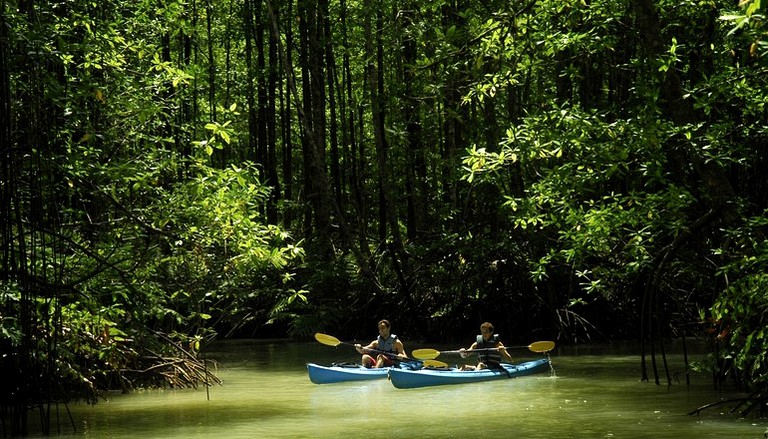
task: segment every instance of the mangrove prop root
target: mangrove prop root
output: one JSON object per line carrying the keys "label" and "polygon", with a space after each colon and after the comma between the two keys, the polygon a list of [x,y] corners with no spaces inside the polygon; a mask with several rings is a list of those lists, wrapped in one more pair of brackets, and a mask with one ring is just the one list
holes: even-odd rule
{"label": "mangrove prop root", "polygon": [[215,367],[206,367],[206,364],[199,360],[192,358],[164,357],[159,356],[143,357],[144,362],[151,363],[142,368],[126,368],[119,370],[123,374],[130,374],[142,376],[144,379],[151,380],[155,377],[160,377],[171,387],[185,387],[196,388],[200,384],[207,385],[221,384],[221,380],[210,370],[215,370]]}
{"label": "mangrove prop root", "polygon": [[[746,416],[756,408],[760,407],[760,416],[765,416],[766,405],[768,405],[768,389],[762,385],[744,398],[736,398],[713,402],[702,406],[688,413],[688,415],[699,414],[705,410],[717,406],[727,404],[737,404],[728,412],[731,413],[739,412],[742,416]],[[743,410],[739,411],[745,404],[746,406]]]}

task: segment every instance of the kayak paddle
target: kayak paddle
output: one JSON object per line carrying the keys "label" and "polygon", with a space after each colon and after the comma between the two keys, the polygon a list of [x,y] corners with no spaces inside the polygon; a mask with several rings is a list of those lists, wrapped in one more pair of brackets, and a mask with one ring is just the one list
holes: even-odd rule
{"label": "kayak paddle", "polygon": [[[458,354],[462,351],[458,350],[439,351],[434,349],[424,348],[426,349],[419,349],[412,351],[413,358],[422,359],[433,359],[442,354]],[[551,341],[538,341],[526,346],[517,346],[505,347],[506,349],[521,348],[526,348],[534,352],[541,353],[550,351],[555,348],[555,343]],[[469,350],[464,351],[469,354],[478,351],[485,351],[496,350],[496,348],[483,348],[479,349]]]}
{"label": "kayak paddle", "polygon": [[[328,334],[316,333],[314,338],[321,343],[330,346],[347,345],[355,347],[355,344],[341,341],[337,338]],[[434,359],[434,357],[421,359],[415,358],[410,358],[406,357],[405,359],[411,361],[417,361],[423,363],[424,366],[431,367],[444,368],[449,367],[448,364]],[[366,348],[366,351],[382,354],[393,358],[400,359],[404,358],[389,352]]]}

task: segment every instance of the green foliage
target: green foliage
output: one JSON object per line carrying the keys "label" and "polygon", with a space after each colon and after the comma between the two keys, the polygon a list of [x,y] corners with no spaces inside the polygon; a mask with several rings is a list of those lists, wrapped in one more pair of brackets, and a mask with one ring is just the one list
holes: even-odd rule
{"label": "green foliage", "polygon": [[647,120],[620,120],[606,121],[605,115],[563,108],[526,118],[523,124],[509,129],[498,153],[473,150],[464,159],[469,181],[479,178],[500,179],[509,165],[516,164],[531,177],[524,197],[508,196],[505,205],[509,210],[514,226],[532,236],[546,236],[553,240],[532,270],[534,280],[541,281],[547,277],[548,267],[557,266],[575,267],[574,274],[582,280],[585,291],[613,295],[622,289],[625,281],[647,268],[658,248],[658,242],[679,234],[693,202],[691,194],[684,188],[674,184],[664,167],[665,159],[657,145],[675,133],[664,133],[665,127]]}
{"label": "green foliage", "polygon": [[[0,281],[0,344],[17,359],[29,354],[27,375],[48,377],[93,402],[98,389],[125,387],[126,370],[143,371],[145,358],[178,354],[178,346],[191,346],[192,353],[199,351],[201,339],[208,340],[247,322],[254,302],[267,311],[250,323],[261,328],[273,314],[283,313],[307,299],[304,291],[293,286],[292,265],[303,258],[302,245],[283,228],[267,222],[263,214],[270,192],[260,179],[257,167],[248,161],[214,168],[211,154],[230,152],[241,136],[236,102],[222,103],[218,113],[231,120],[202,122],[187,117],[202,69],[169,57],[194,30],[185,4],[171,1],[158,10],[152,2],[124,4],[74,2],[30,5],[36,18],[30,21],[13,2],[4,4],[2,25],[16,45],[9,48],[3,40],[2,50],[12,50],[11,84],[19,116],[34,101],[45,116],[32,149],[25,142],[32,138],[26,120],[17,119],[13,151],[27,151],[11,158],[18,164],[18,205],[12,210],[13,221],[25,227],[2,241],[6,254],[25,248],[22,266],[29,270],[27,278],[45,279],[45,284],[21,287],[12,282]],[[37,72],[39,67],[39,82],[27,82],[25,76]],[[192,142],[203,135],[204,126],[210,135],[205,142]],[[17,273],[16,269],[3,266],[3,273]],[[146,377],[143,383],[163,384]]]}
{"label": "green foliage", "polygon": [[765,214],[749,218],[744,227],[728,232],[734,240],[734,245],[728,248],[719,249],[717,253],[727,257],[731,262],[722,267],[720,275],[730,281],[712,305],[710,315],[702,314],[702,319],[711,319],[714,323],[712,328],[721,346],[720,356],[724,358],[732,358],[734,367],[750,382],[759,385],[768,385],[768,361],[766,354],[768,347],[768,279],[765,272],[768,267],[768,247],[765,240],[761,237],[768,222]]}
{"label": "green foliage", "polygon": [[[18,348],[28,336],[41,351],[54,337],[60,344],[56,373],[85,387],[108,386],[147,349],[163,349],[151,340],[159,333],[195,352],[217,335],[256,335],[267,326],[297,338],[346,326],[351,332],[396,309],[409,330],[433,329],[433,335],[460,331],[454,323],[490,319],[502,326],[580,338],[579,328],[636,336],[644,292],[656,287],[671,329],[700,316],[692,311],[711,307],[711,317],[730,331],[728,351],[756,382],[764,377],[762,218],[767,201],[762,180],[766,144],[765,0],[747,0],[737,9],[723,1],[656,1],[660,22],[658,55],[647,49],[636,24],[636,8],[618,1],[441,2],[401,5],[375,1],[376,41],[365,42],[366,22],[356,3],[349,6],[341,29],[341,3],[330,3],[325,63],[335,56],[335,70],[294,52],[286,72],[286,53],[270,52],[268,15],[253,12],[265,39],[263,48],[242,21],[244,6],[212,2],[209,9],[173,1],[35,3],[29,12],[12,0],[2,12],[8,43],[12,124],[20,203],[14,221],[24,230],[3,244],[8,254],[25,247],[26,268],[56,288],[25,289],[10,280],[0,283],[0,339],[5,347]],[[320,182],[309,181],[306,157],[310,137],[324,146],[334,197],[331,236],[318,236],[311,217]],[[375,60],[366,58],[365,44],[381,44],[380,82],[385,138],[381,141],[392,193],[385,193],[378,169],[367,70]],[[713,195],[700,166],[717,165],[734,185],[733,216],[750,215],[747,225],[709,221]],[[663,87],[674,73],[680,80],[684,102],[692,102],[692,123],[672,123]],[[303,35],[307,21],[286,18],[286,3],[277,6],[279,32]],[[326,120],[300,120],[299,113],[320,105]],[[325,90],[317,102],[292,102],[319,90],[302,90],[309,83]],[[14,317],[24,304],[36,310],[28,322]],[[331,243],[330,251],[313,247],[318,237]],[[393,227],[408,238],[398,250]]]}
{"label": "green foliage", "polygon": [[21,344],[23,335],[18,318],[13,316],[19,316],[18,308],[21,295],[18,289],[18,285],[11,283],[0,283],[0,309],[2,312],[0,315],[0,344],[12,348],[18,347]]}
{"label": "green foliage", "polygon": [[[247,163],[240,167],[233,166],[223,169],[212,168],[196,160],[185,165],[188,179],[165,187],[155,187],[152,181],[165,172],[163,166],[157,167],[157,161],[150,160],[146,164],[153,163],[148,173],[137,172],[126,180],[131,183],[127,196],[136,191],[147,191],[153,194],[153,201],[142,208],[143,229],[128,222],[125,229],[117,228],[112,230],[114,241],[110,240],[107,244],[114,247],[116,241],[128,244],[127,251],[144,253],[143,264],[132,271],[132,284],[141,285],[150,306],[138,310],[158,322],[165,322],[183,333],[208,325],[207,321],[213,317],[214,324],[238,325],[243,315],[244,304],[254,295],[274,287],[285,291],[285,298],[276,297],[275,307],[284,308],[283,300],[289,297],[291,302],[305,299],[290,289],[291,279],[289,264],[303,255],[302,249],[293,242],[289,234],[276,226],[265,224],[262,213],[268,190],[257,179],[258,171]],[[123,182],[103,190],[108,193],[126,191]],[[144,249],[136,248],[133,243],[140,238],[149,245]],[[179,168],[174,160],[165,160],[171,170]],[[164,157],[173,157],[171,151],[165,151]],[[273,284],[263,282],[271,277]]]}

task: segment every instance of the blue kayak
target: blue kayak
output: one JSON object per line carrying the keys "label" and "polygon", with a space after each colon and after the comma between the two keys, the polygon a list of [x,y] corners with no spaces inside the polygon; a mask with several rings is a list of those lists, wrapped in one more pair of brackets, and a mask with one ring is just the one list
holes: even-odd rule
{"label": "blue kayak", "polygon": [[538,359],[518,364],[501,363],[503,369],[490,369],[463,371],[456,368],[437,369],[427,368],[416,370],[393,369],[389,370],[389,379],[395,387],[402,389],[444,385],[469,383],[500,379],[512,378],[542,372],[549,369],[549,359]]}
{"label": "blue kayak", "polygon": [[313,363],[308,363],[307,367],[310,381],[316,384],[325,384],[352,381],[363,381],[381,379],[386,379],[390,370],[407,370],[418,369],[422,367],[422,363],[417,361],[400,363],[396,366],[381,368],[366,368],[360,365],[354,364],[340,364],[328,366],[324,366]]}

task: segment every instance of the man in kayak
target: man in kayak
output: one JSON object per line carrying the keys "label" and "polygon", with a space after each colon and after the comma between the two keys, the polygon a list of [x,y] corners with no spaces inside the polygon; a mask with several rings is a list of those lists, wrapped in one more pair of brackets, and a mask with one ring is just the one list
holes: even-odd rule
{"label": "man in kayak", "polygon": [[365,347],[360,344],[354,344],[357,351],[362,354],[361,364],[367,368],[378,368],[392,366],[398,361],[407,359],[403,344],[398,337],[390,332],[391,326],[388,320],[384,319],[378,322],[378,326],[379,336]]}
{"label": "man in kayak", "polygon": [[462,370],[477,370],[489,368],[501,368],[501,362],[502,358],[506,359],[508,362],[512,362],[512,358],[504,346],[499,340],[498,335],[494,334],[494,328],[492,324],[488,322],[483,322],[480,328],[481,334],[476,336],[476,340],[468,349],[460,348],[460,354],[463,359],[472,353],[477,353],[478,357],[478,362],[477,366],[467,365],[462,366]]}

